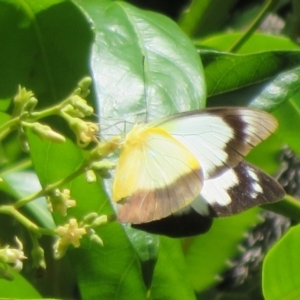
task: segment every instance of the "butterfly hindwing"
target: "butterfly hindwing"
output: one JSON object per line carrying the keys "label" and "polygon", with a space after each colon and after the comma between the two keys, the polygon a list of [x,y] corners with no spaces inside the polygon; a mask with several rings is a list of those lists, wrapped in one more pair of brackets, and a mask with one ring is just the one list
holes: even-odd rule
{"label": "butterfly hindwing", "polygon": [[[278,182],[261,170],[245,162],[241,162],[234,168],[229,170],[217,178],[205,181],[202,189],[200,195],[209,206],[210,215],[220,217],[228,216],[239,213],[255,206],[272,203],[280,200],[284,197],[285,193],[283,189]],[[191,205],[196,209],[197,198]]]}

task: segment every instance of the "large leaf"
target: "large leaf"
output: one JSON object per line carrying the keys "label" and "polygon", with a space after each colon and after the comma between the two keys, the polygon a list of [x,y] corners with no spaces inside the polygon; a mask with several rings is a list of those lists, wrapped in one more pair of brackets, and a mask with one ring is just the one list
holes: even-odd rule
{"label": "large leaf", "polygon": [[300,268],[299,270],[300,260],[299,252],[300,244],[300,226],[292,227],[287,234],[270,250],[265,259],[263,267],[263,292],[266,300],[286,299],[293,300],[299,299],[300,295]]}
{"label": "large leaf", "polygon": [[13,284],[11,281],[7,281],[3,279],[0,280],[0,295],[1,299],[41,299],[41,295],[39,293],[22,275],[17,273],[14,271],[9,266],[8,270],[13,276],[14,280]]}
{"label": "large leaf", "polygon": [[191,299],[195,299],[194,289],[189,279],[188,274],[189,271],[186,266],[183,252],[181,247],[180,240],[171,239],[164,237],[161,240],[161,246],[159,250],[159,255],[157,264],[153,280],[151,294],[153,297],[153,299],[172,299],[177,300],[184,299],[188,300]]}
{"label": "large leaf", "polygon": [[141,10],[123,2],[105,0],[99,1],[91,0],[77,3],[82,7],[93,27],[95,35],[95,40],[92,50],[92,57],[91,64],[99,105],[99,109],[101,122],[104,127],[114,125],[117,121],[142,122],[154,119],[174,113],[203,107],[205,103],[205,86],[201,62],[190,40],[184,35],[176,24],[164,16],[151,12]]}
{"label": "large leaf", "polygon": [[273,51],[242,55],[218,52],[214,51],[200,51],[204,66],[207,82],[209,101],[209,105],[236,105],[249,106],[266,110],[270,110],[277,107],[292,96],[299,90],[300,82],[300,51]]}

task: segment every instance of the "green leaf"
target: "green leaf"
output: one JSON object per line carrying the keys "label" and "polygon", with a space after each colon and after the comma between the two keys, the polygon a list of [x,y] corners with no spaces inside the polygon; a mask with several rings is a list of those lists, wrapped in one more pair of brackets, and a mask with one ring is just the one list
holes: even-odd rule
{"label": "green leaf", "polygon": [[237,245],[242,239],[244,235],[252,226],[258,222],[257,216],[259,209],[255,208],[238,215],[221,219],[215,219],[212,227],[208,233],[183,240],[182,245],[185,256],[186,263],[189,271],[187,275],[192,283],[196,291],[202,291],[206,289],[216,282],[216,276],[227,268],[226,263],[229,259],[238,253]]}
{"label": "green leaf", "polygon": [[8,270],[10,274],[14,276],[14,280],[13,282],[2,279],[0,281],[0,296],[3,300],[5,298],[14,299],[18,298],[21,299],[41,299],[41,296],[37,290],[20,274],[16,272],[11,268],[9,266]]}
{"label": "green leaf", "polygon": [[151,295],[153,299],[166,299],[179,300],[183,299],[187,300],[191,299],[195,300],[195,295],[194,290],[188,277],[188,270],[186,266],[180,242],[181,240],[162,237],[161,242],[157,264],[155,270],[151,291]]}
{"label": "green leaf", "polygon": [[110,1],[106,0],[100,1],[77,1],[86,13],[89,21],[92,25],[95,33],[95,42],[92,49],[91,64],[99,105],[101,124],[105,127],[113,125],[118,121],[127,121],[131,123],[142,122],[155,119],[181,111],[195,109],[204,106],[206,95],[202,65],[193,45],[174,22],[164,16],[151,12],[138,9],[124,2]]}
{"label": "green leaf", "polygon": [[0,63],[2,76],[0,82],[0,98],[8,98],[16,93],[19,84],[33,90],[40,103],[54,103],[66,96],[80,79],[89,73],[88,64],[89,47],[92,40],[92,33],[83,15],[71,1],[64,1],[54,0],[40,1],[30,0],[19,2],[4,0],[0,2],[0,32],[1,44],[6,46],[0,48]]}
{"label": "green leaf", "polygon": [[143,278],[145,284],[147,289],[150,290],[151,285],[153,277],[154,270],[157,260],[158,256],[158,252],[160,241],[160,236],[151,234],[133,228],[129,225],[124,227],[132,245],[134,248],[138,256],[141,263]]}
{"label": "green leaf", "polygon": [[212,106],[223,105],[233,105],[248,106],[265,110],[272,110],[280,105],[285,101],[298,92],[300,84],[300,51],[284,51],[263,52],[254,54],[242,55],[223,53],[212,51],[200,51],[206,73],[209,100],[208,98],[208,104]]}
{"label": "green leaf", "polygon": [[300,268],[299,270],[300,260],[299,252],[300,244],[300,224],[290,229],[287,233],[269,252],[264,260],[263,269],[263,293],[266,300],[287,299],[299,299],[300,295]]}
{"label": "green leaf", "polygon": [[284,103],[280,108],[280,109],[274,112],[274,115],[277,119],[280,125],[279,128],[275,134],[280,139],[282,144],[288,144],[290,148],[292,148],[296,153],[300,154],[300,141],[299,137],[300,119],[300,94],[296,94],[298,95],[293,96],[290,100]]}
{"label": "green leaf", "polygon": [[221,0],[196,0],[191,2],[190,7],[184,11],[180,19],[179,20],[179,24],[184,31],[190,36],[203,36],[211,34],[216,31],[220,31],[224,25],[228,20],[228,18],[233,7],[237,0],[229,0],[225,1]]}

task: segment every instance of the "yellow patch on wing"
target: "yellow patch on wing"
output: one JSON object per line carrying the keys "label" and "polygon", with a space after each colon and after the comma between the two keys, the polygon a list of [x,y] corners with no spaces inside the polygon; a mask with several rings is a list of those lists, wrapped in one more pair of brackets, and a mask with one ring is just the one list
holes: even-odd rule
{"label": "yellow patch on wing", "polygon": [[161,128],[142,125],[136,125],[133,129],[127,136],[121,151],[115,175],[113,187],[113,200],[123,204],[118,213],[118,219],[122,222],[126,222],[136,224],[144,223],[163,218],[177,211],[192,202],[199,194],[203,184],[203,174],[198,161],[194,155],[182,144]]}

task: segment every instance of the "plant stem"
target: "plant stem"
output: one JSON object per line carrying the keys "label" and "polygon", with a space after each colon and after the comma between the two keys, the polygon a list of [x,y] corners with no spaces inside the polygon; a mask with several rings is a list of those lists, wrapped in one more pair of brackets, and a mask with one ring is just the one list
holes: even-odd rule
{"label": "plant stem", "polygon": [[85,169],[86,164],[85,163],[74,172],[65,178],[55,183],[48,185],[43,189],[22,199],[18,201],[14,204],[14,208],[18,209],[19,208],[32,201],[40,197],[45,196],[51,191],[71,181],[83,173],[84,167]]}
{"label": "plant stem", "polygon": [[229,52],[237,52],[249,38],[253,35],[257,28],[265,17],[274,7],[277,3],[279,1],[275,0],[268,0],[258,15],[243,35],[232,45],[228,51]]}
{"label": "plant stem", "polygon": [[300,223],[300,201],[289,195],[286,195],[284,199],[283,200],[276,203],[269,204],[260,206],[267,210],[272,211],[279,214],[287,217],[293,220],[298,223],[299,221]]}
{"label": "plant stem", "polygon": [[1,206],[0,207],[0,213],[9,215],[16,219],[18,221],[23,225],[30,231],[35,233],[36,234],[51,235],[51,236],[56,234],[56,232],[55,231],[51,229],[41,228],[39,227],[24,216],[17,210],[11,205],[3,205]]}

